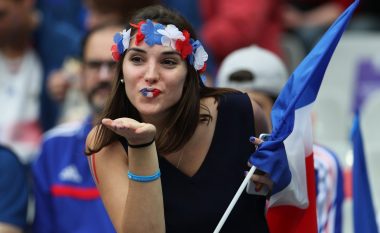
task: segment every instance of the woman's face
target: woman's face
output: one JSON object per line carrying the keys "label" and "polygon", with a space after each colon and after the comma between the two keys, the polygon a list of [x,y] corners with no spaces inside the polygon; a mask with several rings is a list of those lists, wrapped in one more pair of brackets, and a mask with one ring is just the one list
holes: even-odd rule
{"label": "woman's face", "polygon": [[123,73],[126,93],[129,99],[139,112],[144,120],[153,119],[159,120],[165,117],[171,107],[178,102],[181,97],[185,80],[187,75],[187,68],[186,63],[181,57],[179,53],[171,47],[159,45],[155,45],[151,47],[143,41],[136,45],[134,37],[130,43],[130,47],[127,51],[123,63]]}

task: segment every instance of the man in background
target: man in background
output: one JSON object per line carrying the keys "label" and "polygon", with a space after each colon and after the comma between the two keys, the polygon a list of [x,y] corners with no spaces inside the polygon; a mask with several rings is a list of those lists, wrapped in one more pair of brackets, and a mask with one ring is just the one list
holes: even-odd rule
{"label": "man in background", "polygon": [[104,106],[111,91],[111,81],[115,74],[115,63],[112,58],[110,49],[113,43],[113,37],[115,33],[122,30],[122,25],[109,23],[95,28],[85,37],[82,50],[81,87],[90,107],[90,114],[82,123],[67,123],[56,127],[45,133],[41,151],[32,169],[34,178],[35,188],[36,210],[34,225],[34,233],[69,233],[73,232],[80,233],[104,233],[115,232],[92,178],[87,159],[84,154],[86,137],[93,125],[93,121],[97,118]]}
{"label": "man in background", "polygon": [[39,97],[42,84],[42,68],[39,57],[32,46],[32,35],[38,23],[33,0],[0,0],[0,105],[3,110],[0,115],[0,143],[5,145],[13,150],[24,164],[30,163],[40,144],[41,129],[39,119],[40,100]]}
{"label": "man in background", "polygon": [[0,145],[0,233],[22,233],[27,224],[27,214],[28,192],[28,188],[26,172],[26,167],[20,162],[15,153],[8,148]]}

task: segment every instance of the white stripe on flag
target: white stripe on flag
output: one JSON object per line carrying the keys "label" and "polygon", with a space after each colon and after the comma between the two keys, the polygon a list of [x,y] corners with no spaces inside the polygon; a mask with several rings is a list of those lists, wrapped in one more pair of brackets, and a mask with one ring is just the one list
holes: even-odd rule
{"label": "white stripe on flag", "polygon": [[270,200],[270,207],[281,205],[290,205],[304,209],[308,207],[308,195],[307,190],[305,157],[312,154],[312,145],[313,143],[312,132],[311,113],[312,103],[296,110],[295,115],[294,127],[292,133],[284,140],[284,144],[292,177],[290,184],[286,188],[272,196]]}

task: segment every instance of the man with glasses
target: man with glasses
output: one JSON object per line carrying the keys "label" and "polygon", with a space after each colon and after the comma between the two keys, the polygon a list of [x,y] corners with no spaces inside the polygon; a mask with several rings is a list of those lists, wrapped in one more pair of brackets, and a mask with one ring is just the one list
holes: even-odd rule
{"label": "man with glasses", "polygon": [[36,212],[33,226],[34,232],[43,233],[67,233],[71,232],[82,233],[106,233],[115,231],[105,210],[91,175],[86,157],[84,156],[86,136],[93,126],[93,120],[97,118],[104,106],[111,91],[111,81],[115,73],[115,64],[111,56],[110,49],[113,42],[113,35],[122,29],[122,25],[107,24],[93,29],[84,39],[82,51],[82,64],[80,70],[80,85],[89,105],[90,115],[81,123],[68,123],[60,125],[45,133],[40,154],[33,166],[33,172],[35,188]]}

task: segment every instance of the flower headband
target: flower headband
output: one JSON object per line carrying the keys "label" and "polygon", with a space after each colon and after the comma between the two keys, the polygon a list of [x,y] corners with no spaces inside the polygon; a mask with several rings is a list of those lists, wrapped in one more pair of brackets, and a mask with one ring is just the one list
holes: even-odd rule
{"label": "flower headband", "polygon": [[[137,24],[131,24],[131,26],[137,29],[136,38],[136,45],[143,41],[150,46],[159,45],[171,47],[180,53],[182,58],[183,59],[187,58],[190,64],[194,66],[195,70],[202,72],[206,69],[206,62],[208,58],[208,54],[207,54],[199,40],[190,39],[190,33],[186,30],[180,31],[176,26],[171,24],[167,25],[156,23],[149,19],[142,21]],[[121,54],[125,52],[129,46],[131,35],[131,29],[127,30],[124,30],[115,34],[114,39],[115,44],[111,48],[112,56],[115,61],[119,61]]]}

